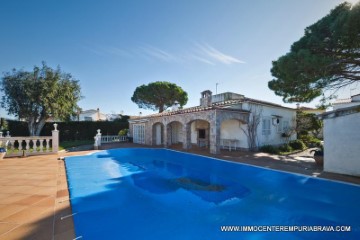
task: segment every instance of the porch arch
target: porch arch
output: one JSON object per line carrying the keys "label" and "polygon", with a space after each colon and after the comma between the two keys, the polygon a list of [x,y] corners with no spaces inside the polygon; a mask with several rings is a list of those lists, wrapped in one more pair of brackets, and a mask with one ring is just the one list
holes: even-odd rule
{"label": "porch arch", "polygon": [[163,145],[164,143],[164,127],[165,127],[163,123],[161,122],[156,122],[152,124],[152,145]]}
{"label": "porch arch", "polygon": [[170,122],[166,125],[167,133],[167,140],[168,146],[175,144],[182,143],[184,142],[185,134],[183,130],[183,123],[179,121],[175,120]]}
{"label": "porch arch", "polygon": [[200,147],[209,147],[210,145],[210,126],[211,122],[206,119],[202,118],[203,119],[193,119],[187,122],[184,131],[186,136],[187,144],[187,148],[191,148],[191,145],[196,145]]}

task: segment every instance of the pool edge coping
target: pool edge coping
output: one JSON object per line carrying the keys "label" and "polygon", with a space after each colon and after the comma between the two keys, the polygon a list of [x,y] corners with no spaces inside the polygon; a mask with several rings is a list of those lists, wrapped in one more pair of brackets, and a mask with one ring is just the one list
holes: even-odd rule
{"label": "pool edge coping", "polygon": [[282,170],[270,168],[268,168],[261,166],[249,164],[248,163],[238,162],[230,160],[222,159],[210,156],[202,155],[194,153],[185,152],[177,150],[165,148],[112,148],[114,149],[97,150],[93,152],[88,153],[84,155],[78,155],[65,157],[64,161],[66,158],[77,157],[92,155],[100,152],[104,152],[113,150],[118,149],[147,149],[158,150],[158,149],[162,150],[166,150],[190,155],[199,156],[215,160],[222,161],[235,164],[240,164],[252,167],[279,172],[288,174],[292,174],[304,177],[321,180],[322,181],[328,181],[342,184],[346,184],[358,187],[360,187],[360,184],[356,184],[354,183],[337,180],[324,178],[315,176],[298,173]]}

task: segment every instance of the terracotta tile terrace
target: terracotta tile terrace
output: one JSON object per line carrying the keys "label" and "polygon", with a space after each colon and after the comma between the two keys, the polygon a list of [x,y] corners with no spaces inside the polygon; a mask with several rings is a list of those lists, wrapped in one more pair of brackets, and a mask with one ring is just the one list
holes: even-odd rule
{"label": "terracotta tile terrace", "polygon": [[[6,158],[0,161],[0,240],[23,239],[37,239],[41,240],[50,239],[74,239],[75,235],[66,177],[64,162],[56,159],[63,156],[82,155],[93,152],[93,150],[83,151],[63,152],[58,155],[53,155],[33,156],[25,158]],[[211,155],[207,149],[194,148],[187,152],[198,154],[259,166],[267,168],[274,169],[341,181],[360,184],[360,178],[336,174],[332,174],[323,172],[321,167],[317,166],[312,158],[305,153],[288,156],[278,156],[259,153],[254,153],[224,150],[220,155]],[[142,146],[128,143],[120,143],[103,145],[103,149],[123,147],[140,147]],[[174,150],[181,150],[181,146],[175,146]]]}

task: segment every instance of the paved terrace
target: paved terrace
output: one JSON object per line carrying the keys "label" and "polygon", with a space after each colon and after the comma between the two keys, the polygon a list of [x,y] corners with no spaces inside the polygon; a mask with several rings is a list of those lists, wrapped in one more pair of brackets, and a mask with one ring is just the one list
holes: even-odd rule
{"label": "paved terrace", "polygon": [[[36,156],[24,158],[7,158],[0,161],[0,240],[23,239],[34,239],[38,240],[55,239],[74,239],[75,236],[72,217],[68,217],[72,212],[69,200],[64,162],[56,159],[63,156],[81,155],[93,152],[84,148],[79,151],[63,152],[58,155]],[[276,169],[324,178],[360,184],[360,178],[336,174],[324,173],[320,167],[316,166],[314,161],[306,151],[302,153],[289,156],[279,156],[260,153],[253,153],[233,151],[222,151],[221,155],[216,155],[217,158],[265,167],[266,168]],[[139,145],[125,143],[104,145],[103,149],[123,147],[142,147]],[[216,157],[208,153],[208,149],[200,149],[194,148],[186,152],[188,152]],[[179,149],[175,146],[175,150],[181,150],[181,146]]]}

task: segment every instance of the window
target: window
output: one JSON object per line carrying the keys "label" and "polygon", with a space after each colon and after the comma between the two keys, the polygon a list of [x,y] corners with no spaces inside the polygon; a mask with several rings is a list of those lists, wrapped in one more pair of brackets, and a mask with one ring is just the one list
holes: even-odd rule
{"label": "window", "polygon": [[84,121],[93,121],[92,117],[84,117]]}
{"label": "window", "polygon": [[262,135],[270,135],[271,133],[271,119],[269,118],[263,118],[262,121]]}
{"label": "window", "polygon": [[206,136],[205,132],[206,134],[205,129],[199,129],[198,132],[199,133],[198,138],[201,139],[205,139],[206,138],[205,134]]}
{"label": "window", "polygon": [[133,142],[136,143],[145,144],[145,124],[134,124],[133,127]]}

